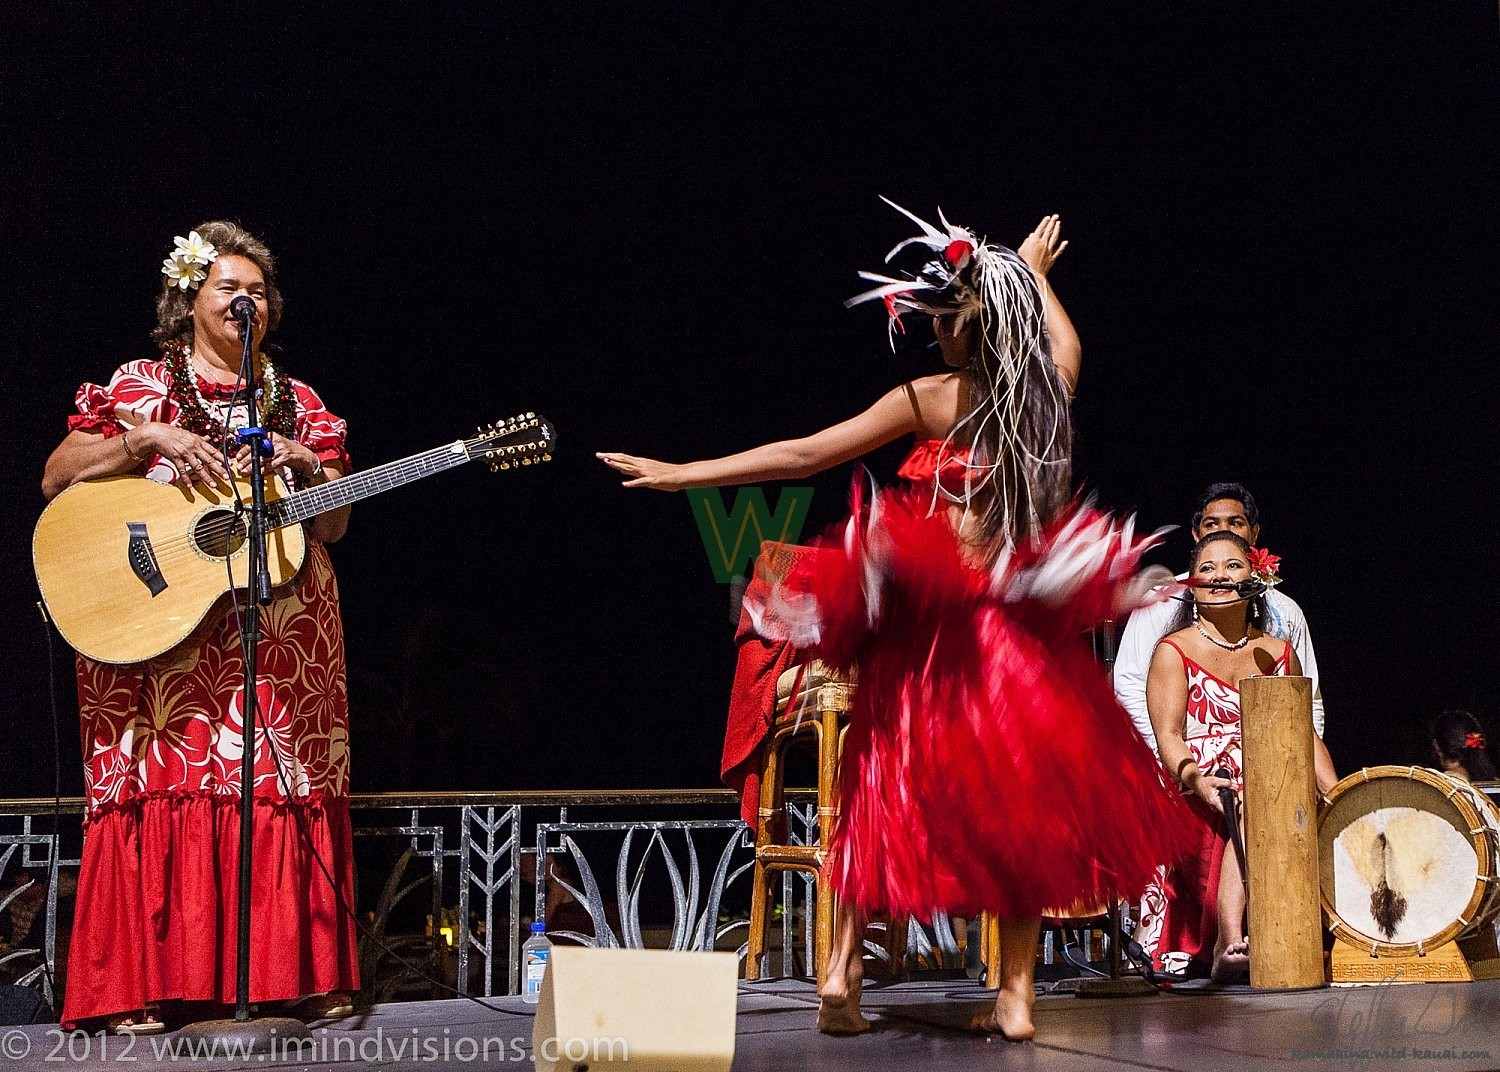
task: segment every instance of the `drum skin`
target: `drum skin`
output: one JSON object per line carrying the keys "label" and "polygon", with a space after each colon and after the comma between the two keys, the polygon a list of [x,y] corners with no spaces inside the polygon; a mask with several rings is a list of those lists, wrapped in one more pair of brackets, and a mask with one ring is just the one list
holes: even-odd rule
{"label": "drum skin", "polygon": [[1344,778],[1328,794],[1319,815],[1320,894],[1326,922],[1336,937],[1375,956],[1425,955],[1429,950],[1472,932],[1495,916],[1500,904],[1500,810],[1482,793],[1465,782],[1438,771],[1417,767],[1370,767]]}

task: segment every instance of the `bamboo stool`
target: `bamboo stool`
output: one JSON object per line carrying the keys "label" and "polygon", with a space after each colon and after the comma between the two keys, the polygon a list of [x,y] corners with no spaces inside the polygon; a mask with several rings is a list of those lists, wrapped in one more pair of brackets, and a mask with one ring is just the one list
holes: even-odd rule
{"label": "bamboo stool", "polygon": [[[762,753],[750,924],[745,979],[761,978],[761,961],[767,951],[773,883],[784,871],[811,873],[816,876],[815,947],[810,953],[821,986],[833,938],[834,896],[822,866],[838,812],[837,789],[839,760],[855,683],[820,662],[789,669],[778,678],[776,715]],[[785,807],[784,758],[789,745],[810,739],[817,749],[818,845],[810,846],[790,845],[775,840]],[[799,674],[802,678],[797,696],[791,696]]]}
{"label": "bamboo stool", "polygon": [[[844,675],[819,661],[789,668],[777,679],[775,713],[760,759],[760,789],[745,979],[760,979],[763,960],[768,950],[773,882],[785,871],[814,874],[816,901],[813,950],[807,951],[821,987],[832,945],[836,900],[823,867],[838,811],[839,766],[857,674]],[[785,754],[792,744],[812,743],[817,753],[818,844],[809,847],[775,841],[785,814]],[[755,565],[757,579],[774,585],[794,566],[817,552],[816,548],[765,541]],[[887,925],[885,947],[892,971],[903,970],[908,927],[904,920]]]}

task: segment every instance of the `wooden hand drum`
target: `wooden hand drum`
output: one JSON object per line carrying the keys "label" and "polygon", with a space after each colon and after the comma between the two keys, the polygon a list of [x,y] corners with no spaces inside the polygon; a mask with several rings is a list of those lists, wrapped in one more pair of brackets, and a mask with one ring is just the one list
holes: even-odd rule
{"label": "wooden hand drum", "polygon": [[[1327,924],[1343,949],[1346,978],[1340,979],[1340,950],[1335,947],[1334,981],[1361,981],[1395,977],[1472,978],[1451,943],[1487,931],[1500,905],[1500,810],[1465,781],[1425,768],[1385,766],[1365,769],[1340,781],[1329,794],[1319,820],[1320,896]],[[1372,960],[1410,960],[1418,970],[1350,961],[1348,946]],[[1429,964],[1421,963],[1440,948],[1444,953]]]}

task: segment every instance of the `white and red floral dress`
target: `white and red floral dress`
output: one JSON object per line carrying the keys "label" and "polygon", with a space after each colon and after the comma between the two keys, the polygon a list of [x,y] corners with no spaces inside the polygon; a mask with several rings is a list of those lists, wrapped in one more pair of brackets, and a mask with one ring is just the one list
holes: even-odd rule
{"label": "white and red floral dress", "polygon": [[[234,612],[227,601],[213,609],[201,629],[177,648],[144,664],[109,665],[78,657],[78,688],[86,789],[86,827],[63,1013],[64,1023],[130,1011],[169,999],[229,1003],[235,999],[237,889],[244,669]],[[336,582],[325,547],[310,538],[306,563],[297,580],[263,611],[257,687],[261,715],[253,756],[255,786],[251,1001],[268,1001],[358,987],[355,931],[317,859],[329,868],[348,903],[353,897],[352,837],[349,816],[348,714],[343,639]],[[82,385],[68,427],[111,436],[148,421],[180,423],[169,374],[161,361],[135,361],[120,367],[107,386]],[[290,378],[296,397],[295,439],[347,473],[346,427],[306,384]],[[243,409],[231,414],[229,390],[197,380],[211,415],[233,428],[243,424]],[[143,458],[138,474],[169,482],[179,475],[168,458]]]}
{"label": "white and red floral dress", "polygon": [[[1185,796],[1198,824],[1196,849],[1170,870],[1159,874],[1143,895],[1141,925],[1137,940],[1161,967],[1161,954],[1180,951],[1203,963],[1210,964],[1217,935],[1217,897],[1220,867],[1229,836],[1224,818],[1195,794]],[[1187,680],[1187,700],[1184,739],[1200,772],[1211,775],[1224,769],[1238,794],[1243,788],[1243,771],[1240,692],[1236,686],[1220,679],[1192,659],[1171,639],[1162,639],[1180,655]],[[1287,644],[1271,670],[1273,676],[1287,673],[1292,645]]]}

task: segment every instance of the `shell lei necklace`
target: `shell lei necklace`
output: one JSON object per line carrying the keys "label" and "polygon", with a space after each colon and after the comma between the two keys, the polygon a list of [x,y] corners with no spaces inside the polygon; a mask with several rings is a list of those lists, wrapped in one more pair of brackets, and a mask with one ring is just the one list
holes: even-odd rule
{"label": "shell lei necklace", "polygon": [[1225,650],[1236,651],[1246,646],[1250,639],[1248,625],[1245,635],[1236,642],[1228,642],[1215,637],[1205,630],[1200,622],[1195,621],[1194,625],[1201,636],[1216,646]]}

